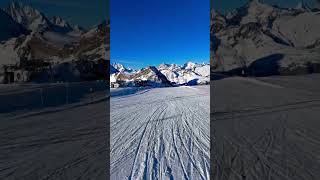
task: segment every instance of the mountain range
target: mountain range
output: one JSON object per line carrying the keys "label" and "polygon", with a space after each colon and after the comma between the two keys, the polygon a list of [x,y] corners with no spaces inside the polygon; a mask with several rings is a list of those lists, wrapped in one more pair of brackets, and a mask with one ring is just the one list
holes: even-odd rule
{"label": "mountain range", "polygon": [[210,80],[210,64],[199,64],[191,62],[187,62],[182,66],[175,64],[161,64],[157,67],[151,66],[146,67],[139,70],[135,70],[125,67],[119,63],[115,63],[111,64],[110,73],[110,83],[116,83],[121,84],[121,86],[153,86],[157,87],[162,86],[170,86],[191,85],[208,84]]}
{"label": "mountain range", "polygon": [[316,8],[309,8],[305,3],[300,3],[294,8],[284,8],[263,3],[258,0],[251,0],[243,6],[225,14],[220,13],[212,8],[211,13],[211,27],[210,31],[211,41],[211,71],[216,72],[232,74],[245,74],[255,76],[282,75],[293,75],[320,72],[320,10]]}
{"label": "mountain range", "polygon": [[[45,14],[30,6],[21,3],[13,2],[5,8],[0,9],[0,16],[1,24],[5,24],[5,26],[0,26],[0,73],[3,76],[4,71],[8,71],[8,68],[3,68],[9,66],[14,67],[14,69],[27,69],[33,73],[36,69],[40,69],[39,64],[50,64],[50,70],[59,71],[61,64],[68,66],[69,74],[76,77],[60,77],[60,79],[71,80],[72,78],[81,79],[81,76],[86,77],[91,76],[93,79],[94,74],[89,75],[88,66],[92,66],[101,61],[110,60],[109,52],[110,51],[109,40],[110,25],[109,21],[104,21],[88,30],[84,29],[77,25],[73,25],[59,16],[55,16],[48,18]],[[56,72],[54,76],[59,76],[60,72]]]}

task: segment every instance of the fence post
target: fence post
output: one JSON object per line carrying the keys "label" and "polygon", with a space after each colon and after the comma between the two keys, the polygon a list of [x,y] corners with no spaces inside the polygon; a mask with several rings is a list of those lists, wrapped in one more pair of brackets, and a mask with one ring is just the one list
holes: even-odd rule
{"label": "fence post", "polygon": [[44,97],[43,88],[40,89],[41,97],[41,106],[44,107]]}
{"label": "fence post", "polygon": [[66,86],[66,104],[70,103],[69,102],[69,90],[68,92],[69,85],[67,81]]}

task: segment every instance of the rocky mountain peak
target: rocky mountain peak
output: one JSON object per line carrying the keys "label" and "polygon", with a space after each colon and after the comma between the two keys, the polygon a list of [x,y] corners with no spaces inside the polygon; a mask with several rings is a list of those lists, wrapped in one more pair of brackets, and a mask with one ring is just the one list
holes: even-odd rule
{"label": "rocky mountain peak", "polygon": [[15,21],[25,27],[26,29],[34,31],[40,30],[49,27],[51,23],[50,22],[43,14],[34,8],[30,6],[17,2],[12,2],[8,7],[3,10],[10,15]]}
{"label": "rocky mountain peak", "polygon": [[122,64],[118,63],[113,63],[112,66],[119,71],[124,71],[126,69]]}
{"label": "rocky mountain peak", "polygon": [[186,62],[188,63],[185,63],[183,68],[186,69],[194,69],[196,65],[196,64],[190,61]]}
{"label": "rocky mountain peak", "polygon": [[111,64],[112,68],[113,68],[117,71],[113,71],[116,72],[126,73],[130,74],[135,72],[136,71],[130,68],[126,67],[123,65],[119,63],[113,63]]}
{"label": "rocky mountain peak", "polygon": [[65,20],[58,16],[53,16],[51,20],[52,23],[57,26],[64,27],[71,27],[71,25]]}

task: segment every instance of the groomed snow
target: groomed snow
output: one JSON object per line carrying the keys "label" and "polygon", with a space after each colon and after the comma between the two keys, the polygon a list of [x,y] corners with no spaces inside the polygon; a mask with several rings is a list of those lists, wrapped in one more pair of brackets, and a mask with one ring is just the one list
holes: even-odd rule
{"label": "groomed snow", "polygon": [[200,86],[194,87],[180,86],[182,87],[149,89],[138,93],[125,96],[112,97],[110,102],[111,122],[111,179],[119,180],[126,179],[209,179],[209,171],[210,167],[209,158],[210,149],[209,124],[209,97],[210,86]]}

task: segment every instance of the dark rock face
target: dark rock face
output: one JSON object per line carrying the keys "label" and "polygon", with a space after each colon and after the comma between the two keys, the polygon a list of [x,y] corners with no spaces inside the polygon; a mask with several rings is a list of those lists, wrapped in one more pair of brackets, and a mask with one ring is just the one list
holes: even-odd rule
{"label": "dark rock face", "polygon": [[273,54],[266,57],[261,58],[257,60],[250,64],[250,65],[246,70],[248,75],[253,76],[265,76],[278,75],[280,74],[279,69],[280,69],[279,65],[279,61],[285,56],[282,54]]}
{"label": "dark rock face", "polygon": [[145,85],[146,84],[149,86],[172,86],[171,82],[155,67],[154,66],[150,66],[143,69],[139,72],[134,74],[134,75],[130,77],[132,79],[141,81],[145,81]]}

